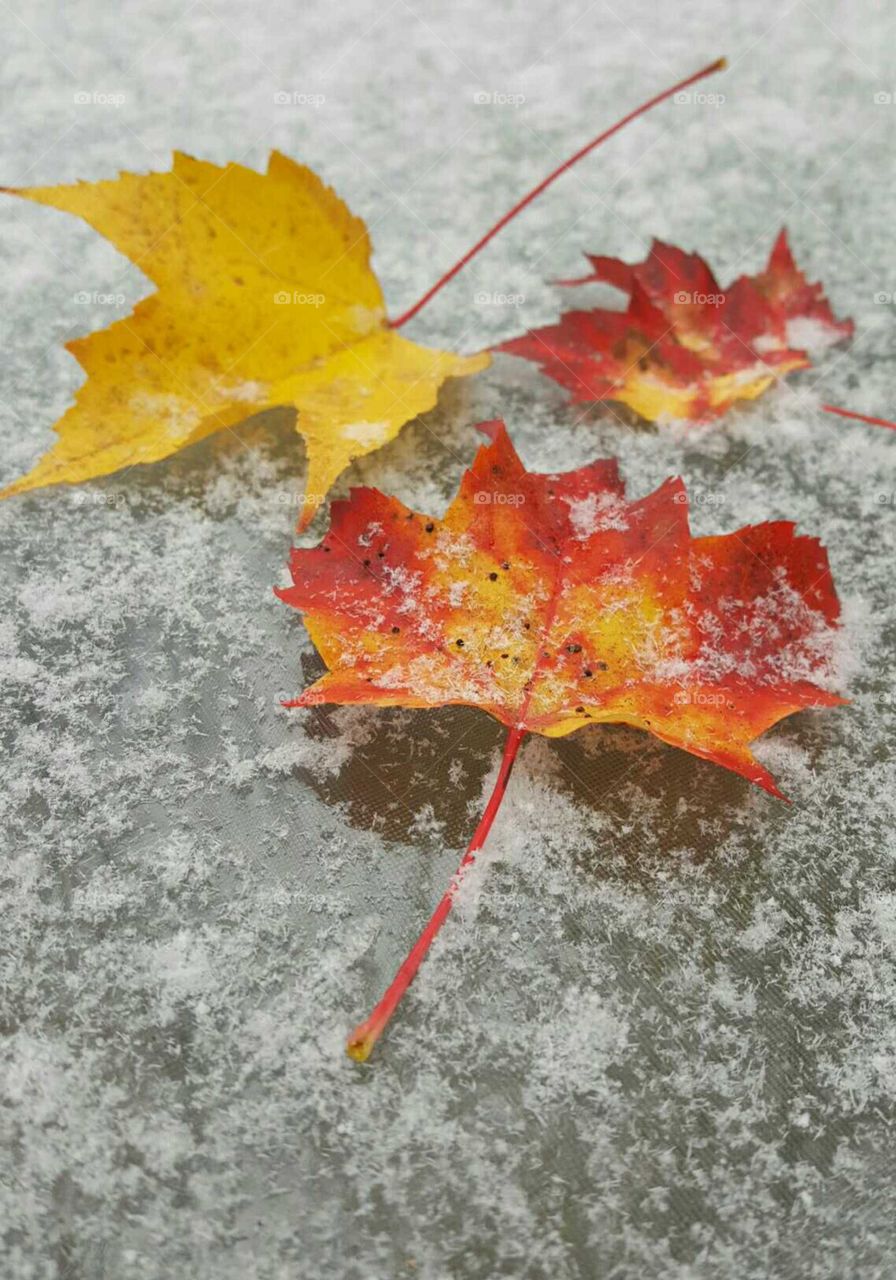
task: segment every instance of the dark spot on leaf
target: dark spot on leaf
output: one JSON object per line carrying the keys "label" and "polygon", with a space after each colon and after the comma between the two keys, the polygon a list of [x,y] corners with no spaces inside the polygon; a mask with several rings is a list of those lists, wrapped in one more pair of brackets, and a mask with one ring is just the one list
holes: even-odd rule
{"label": "dark spot on leaf", "polygon": [[460,648],[464,647],[464,641],[462,638],[458,638],[455,642],[456,646]]}
{"label": "dark spot on leaf", "polygon": [[491,581],[496,581],[499,575],[495,572],[491,572],[488,576]]}

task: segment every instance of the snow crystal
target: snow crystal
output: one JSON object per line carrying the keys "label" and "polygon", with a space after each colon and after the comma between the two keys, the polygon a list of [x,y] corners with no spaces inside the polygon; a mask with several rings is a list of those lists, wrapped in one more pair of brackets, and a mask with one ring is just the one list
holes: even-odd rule
{"label": "snow crystal", "polygon": [[391,430],[390,422],[386,421],[360,421],[344,425],[341,430],[342,434],[346,439],[363,446],[371,448],[387,439]]}
{"label": "snow crystal", "polygon": [[179,440],[185,440],[201,424],[207,413],[198,400],[194,405],[187,404],[182,396],[168,393],[152,393],[135,390],[131,395],[128,401],[131,410],[142,418],[152,420],[172,436]]}
{"label": "snow crystal", "polygon": [[575,538],[579,541],[583,541],[594,534],[607,530],[625,531],[628,527],[625,502],[612,494],[600,493],[593,493],[581,498],[572,498],[564,496],[563,501],[568,505]]}
{"label": "snow crystal", "polygon": [[818,355],[842,340],[837,332],[829,325],[816,317],[792,317],[786,324],[786,343],[792,349],[806,351],[813,355]]}

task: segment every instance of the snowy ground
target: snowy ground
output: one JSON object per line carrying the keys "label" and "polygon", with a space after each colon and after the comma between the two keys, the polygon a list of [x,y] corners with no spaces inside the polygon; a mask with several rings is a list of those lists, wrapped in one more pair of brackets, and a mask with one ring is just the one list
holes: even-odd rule
{"label": "snowy ground", "polygon": [[[560,389],[511,357],[444,394],[438,408],[345,478],[374,483],[422,509],[441,510],[476,446],[471,423],[503,414],[529,467],[550,471],[617,454],[633,495],[680,471],[698,496],[691,513],[699,533],[785,516],[826,541],[851,632],[850,708],[795,717],[758,749],[794,802],[788,808],[735,777],[628,730],[595,728],[563,741],[526,743],[484,859],[389,1036],[365,1068],[344,1057],[343,1035],[370,1008],[452,872],[498,763],[500,728],[476,711],[284,713],[277,704],[321,671],[299,619],[270,593],[283,580],[303,451],[286,418],[274,414],[162,464],[74,491],[50,490],[2,504],[6,864],[3,910],[3,1276],[15,1280],[574,1280],[884,1280],[896,1271],[896,1201],[891,1180],[896,1079],[896,819],[892,771],[896,438],[819,412],[821,400],[893,417],[893,79],[882,74],[894,33],[883,3],[530,3],[241,5],[232,0],[39,7],[6,6],[2,182],[40,184],[167,166],[170,148],[261,166],[274,145],[315,167],[369,223],[392,311],[404,308],[510,203],[568,152],[644,97],[725,51],[733,68],[700,88],[725,100],[666,104],[564,178],[413,323],[408,334],[469,351],[555,316],[559,296],[547,279],[580,272],[582,249],[639,258],[654,234],[704,252],[724,279],[760,267],[783,221],[799,260],[857,326],[856,341],[710,430],[656,430],[569,408]],[[11,480],[42,453],[81,376],[63,341],[125,314],[149,286],[101,239],[65,215],[4,199],[0,212],[3,302],[2,477]],[[477,302],[481,294],[525,295],[520,307]]]}

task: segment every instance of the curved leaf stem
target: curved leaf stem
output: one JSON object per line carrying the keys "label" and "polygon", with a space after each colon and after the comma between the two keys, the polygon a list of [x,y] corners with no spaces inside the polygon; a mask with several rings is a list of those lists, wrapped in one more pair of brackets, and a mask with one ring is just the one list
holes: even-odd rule
{"label": "curved leaf stem", "polygon": [[393,329],[400,328],[423,308],[500,231],[559,177],[589,153],[611,137],[627,124],[675,94],[683,91],[694,83],[726,67],[727,61],[722,57],[649,99],[623,117],[613,125],[583,146],[525,195],[486,232],[422,297],[390,324]]}
{"label": "curved leaf stem", "polygon": [[517,753],[526,731],[520,728],[508,730],[503,756],[492,792],[468,847],[451,883],[422,932],[398,970],[391,984],[369,1018],[355,1028],[347,1042],[347,1053],[356,1061],[365,1061],[385,1029],[451,910],[454,898],[466,870],[475,860],[476,852],[482,848],[500,806]]}

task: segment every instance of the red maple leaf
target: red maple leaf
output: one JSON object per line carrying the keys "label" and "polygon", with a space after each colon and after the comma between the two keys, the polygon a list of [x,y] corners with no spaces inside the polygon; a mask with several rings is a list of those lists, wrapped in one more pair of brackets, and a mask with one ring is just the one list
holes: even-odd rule
{"label": "red maple leaf", "polygon": [[645,262],[631,265],[614,258],[588,255],[593,271],[583,278],[560,283],[578,285],[598,282],[610,284],[630,295],[625,312],[597,308],[564,313],[558,322],[499,345],[499,350],[533,360],[579,402],[613,400],[625,403],[650,421],[671,418],[696,420],[719,415],[738,399],[752,399],[789,371],[810,366],[809,352],[852,336],[853,321],[836,321],[820,284],[810,284],[796,266],[782,229],[763,273],[741,276],[726,290],[720,286],[703,258],[656,240]]}
{"label": "red maple leaf", "polygon": [[[687,495],[681,479],[670,479],[643,500],[627,501],[615,461],[600,461],[567,474],[545,475],[526,472],[501,422],[482,424],[492,443],[481,448],[442,519],[421,515],[375,489],[361,488],[332,506],[330,528],[318,548],[292,550],[292,585],[276,593],[303,612],[309,633],[330,670],[290,705],[308,707],[322,702],[417,707],[463,704],[482,708],[509,727],[507,746],[494,793],[461,866],[468,864],[489,830],[520,742],[528,731],[556,737],[597,722],[623,723],[645,729],[666,742],[733,770],[778,796],[773,779],[751,754],[749,743],[782,718],[803,708],[833,706],[843,700],[821,687],[830,675],[830,642],[840,612],[825,552],[818,540],[796,534],[794,524],[783,520],[747,527],[725,536],[693,538],[689,531]],[[457,882],[453,883],[383,1001],[348,1042],[351,1055],[366,1059],[450,909]]]}

